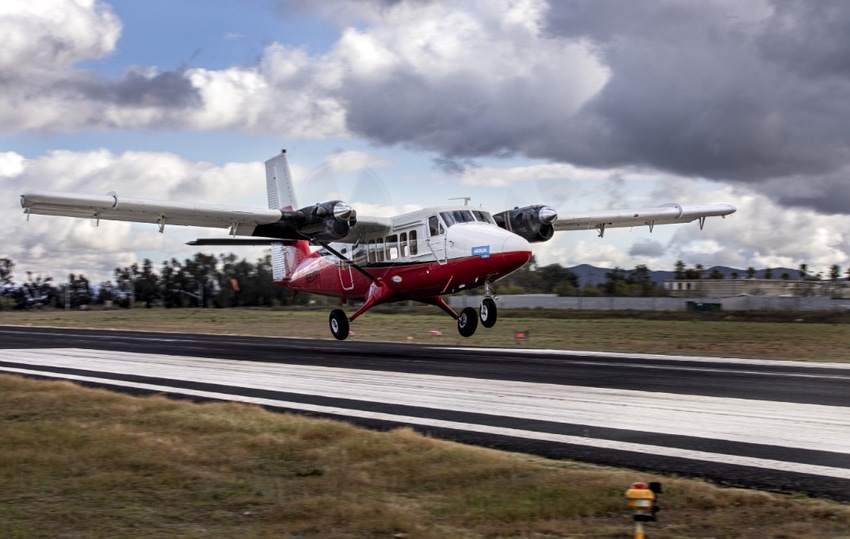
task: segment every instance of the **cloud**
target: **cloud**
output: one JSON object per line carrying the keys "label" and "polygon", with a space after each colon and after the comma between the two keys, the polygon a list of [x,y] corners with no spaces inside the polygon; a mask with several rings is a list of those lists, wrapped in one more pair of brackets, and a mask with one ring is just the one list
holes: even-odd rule
{"label": "cloud", "polygon": [[[550,156],[595,167],[640,163],[679,174],[754,183],[799,174],[827,175],[848,162],[847,127],[850,116],[848,72],[830,55],[847,37],[841,24],[819,25],[825,11],[849,11],[834,2],[822,9],[801,9],[796,2],[759,2],[739,3],[717,1],[688,4],[661,1],[646,7],[604,1],[555,3],[548,30],[557,36],[592,39],[612,74],[604,89],[567,126],[571,134],[583,133],[583,145],[568,144],[548,152]],[[802,53],[793,46],[803,36],[818,34],[826,45],[804,47]],[[816,74],[799,66],[812,64],[821,65]],[[818,32],[805,33],[817,26]]]}
{"label": "cloud", "polygon": [[[455,9],[450,2],[406,3],[406,9],[391,10],[381,22],[363,31],[347,28],[337,46],[336,53],[351,70],[341,91],[346,104],[348,128],[355,133],[386,144],[404,142],[435,151],[447,157],[476,156],[502,152],[508,154],[520,151],[540,128],[574,113],[604,85],[608,73],[585,44],[571,40],[545,39],[540,28],[546,5],[540,2],[508,3],[473,3],[475,9]],[[525,10],[513,9],[520,4],[529,7]]]}
{"label": "cloud", "polygon": [[676,230],[667,248],[677,258],[692,264],[700,263],[706,265],[722,264],[740,268],[749,267],[797,267],[801,262],[824,271],[833,263],[845,267],[850,263],[850,235],[845,230],[846,216],[825,216],[811,209],[787,210],[768,197],[749,187],[727,187],[722,187],[720,196],[725,200],[733,200],[739,211],[722,222],[716,219],[707,221],[704,230],[695,235],[684,227]]}
{"label": "cloud", "polygon": [[664,247],[660,242],[652,240],[644,239],[633,244],[629,251],[629,256],[662,257],[665,251]]}
{"label": "cloud", "polygon": [[0,73],[4,79],[14,74],[18,76],[28,76],[66,69],[83,60],[103,57],[113,52],[122,28],[121,22],[106,3],[97,1],[59,0],[4,0],[0,6]]}

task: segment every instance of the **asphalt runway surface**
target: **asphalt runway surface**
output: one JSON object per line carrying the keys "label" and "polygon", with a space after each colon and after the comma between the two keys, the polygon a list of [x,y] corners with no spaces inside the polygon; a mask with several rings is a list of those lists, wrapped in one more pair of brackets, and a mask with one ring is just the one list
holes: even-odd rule
{"label": "asphalt runway surface", "polygon": [[0,371],[38,378],[60,378],[132,393],[161,393],[198,400],[234,400],[257,404],[271,409],[340,419],[371,428],[384,429],[407,425],[436,437],[501,449],[683,476],[702,477],[721,484],[817,495],[850,502],[850,364],[788,362],[529,350],[474,349],[398,344],[132,332],[15,327],[0,327]]}

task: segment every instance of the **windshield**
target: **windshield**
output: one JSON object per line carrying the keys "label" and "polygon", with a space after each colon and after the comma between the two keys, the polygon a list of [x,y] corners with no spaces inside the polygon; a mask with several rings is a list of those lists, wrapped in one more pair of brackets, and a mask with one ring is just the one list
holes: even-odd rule
{"label": "windshield", "polygon": [[453,210],[449,211],[441,212],[440,215],[448,228],[459,223],[472,222],[476,221],[471,211],[467,210]]}
{"label": "windshield", "polygon": [[490,213],[485,211],[479,210],[473,210],[473,213],[478,221],[484,222],[492,224],[496,224]]}

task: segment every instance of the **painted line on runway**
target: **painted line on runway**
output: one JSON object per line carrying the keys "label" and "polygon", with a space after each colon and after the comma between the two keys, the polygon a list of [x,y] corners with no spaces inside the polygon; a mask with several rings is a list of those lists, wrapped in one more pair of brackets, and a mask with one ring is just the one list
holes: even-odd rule
{"label": "painted line on runway", "polygon": [[[209,399],[241,402],[249,404],[339,416],[343,416],[488,434],[493,435],[544,441],[597,448],[716,463],[813,475],[850,480],[850,469],[723,454],[609,440],[476,424],[368,411],[238,395],[108,379],[59,373],[55,373],[50,376],[69,380],[158,392],[175,393],[187,396]],[[44,377],[47,373],[43,371],[20,368],[2,368],[7,372]]]}
{"label": "painted line on runway", "polygon": [[146,378],[152,377],[261,390],[346,399],[374,403],[397,404],[450,411],[500,415],[506,417],[634,431],[636,426],[646,433],[681,436],[846,454],[850,464],[850,414],[845,407],[576,386],[339,368],[107,351],[72,349],[17,350],[0,351],[0,359],[21,366],[32,365],[121,374]]}
{"label": "painted line on runway", "polygon": [[[458,351],[503,353],[518,355],[532,355],[536,356],[547,355],[575,357],[592,357],[622,359],[644,359],[677,362],[702,362],[724,364],[766,366],[777,367],[812,368],[850,370],[850,363],[805,361],[785,360],[773,360],[738,358],[701,356],[662,355],[658,354],[586,351],[527,348],[529,349],[501,348],[462,347],[445,347],[445,349]],[[642,366],[630,361],[627,366]]]}

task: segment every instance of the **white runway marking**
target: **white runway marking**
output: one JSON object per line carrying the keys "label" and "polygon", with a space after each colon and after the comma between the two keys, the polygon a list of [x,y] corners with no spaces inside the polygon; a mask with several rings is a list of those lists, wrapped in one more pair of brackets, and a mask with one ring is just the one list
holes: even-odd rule
{"label": "white runway marking", "polygon": [[[367,418],[628,451],[850,479],[850,412],[842,407],[544,384],[348,369],[76,349],[0,350],[0,360],[21,365],[1,370],[146,389],[362,418]],[[614,441],[588,437],[573,436],[336,407],[248,397],[122,381],[29,370],[24,365],[56,367],[181,380],[378,403],[402,405],[605,428],[621,429],[848,454],[848,469]]]}

